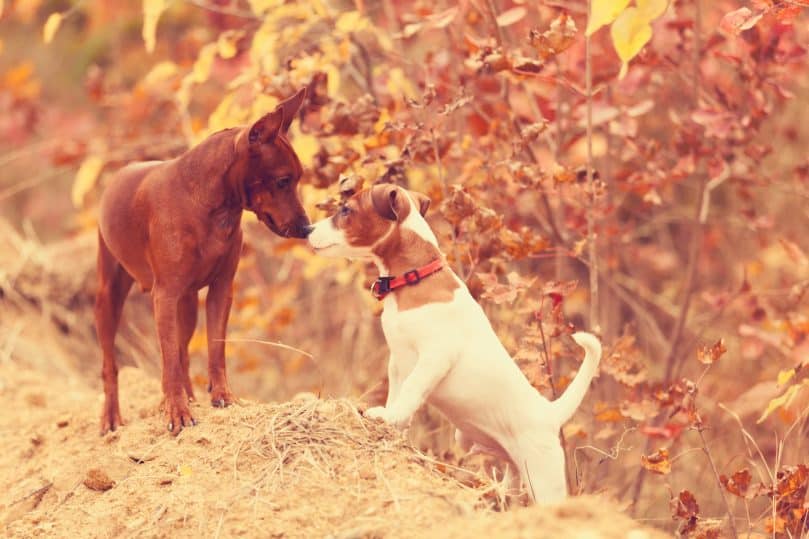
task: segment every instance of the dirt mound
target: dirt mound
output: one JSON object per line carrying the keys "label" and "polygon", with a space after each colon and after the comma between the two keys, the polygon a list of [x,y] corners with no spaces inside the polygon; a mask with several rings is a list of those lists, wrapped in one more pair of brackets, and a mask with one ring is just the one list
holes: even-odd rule
{"label": "dirt mound", "polygon": [[245,402],[222,411],[202,402],[192,406],[200,424],[174,438],[168,435],[159,410],[159,382],[135,368],[121,370],[122,406],[128,426],[101,439],[96,432],[101,395],[68,378],[46,376],[8,361],[0,365],[0,395],[7,410],[0,418],[3,446],[0,456],[0,484],[7,485],[0,496],[0,524],[11,536],[152,537],[244,536],[283,537],[467,537],[469,532],[496,533],[498,537],[585,537],[564,531],[595,530],[588,537],[657,537],[657,532],[645,531],[602,500],[590,498],[575,499],[557,509],[526,508],[503,513],[491,513],[483,499],[484,488],[473,489],[438,471],[444,468],[410,447],[402,437],[380,424],[363,419],[349,400],[320,400],[308,395],[280,405]]}

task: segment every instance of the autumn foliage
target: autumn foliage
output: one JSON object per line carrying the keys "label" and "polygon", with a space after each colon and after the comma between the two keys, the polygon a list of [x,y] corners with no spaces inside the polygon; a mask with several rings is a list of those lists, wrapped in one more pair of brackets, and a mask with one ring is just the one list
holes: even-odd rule
{"label": "autumn foliage", "polygon": [[[0,40],[0,146],[3,166],[0,201],[4,217],[48,239],[94,233],[94,209],[108,172],[131,160],[170,158],[217,130],[253,121],[303,85],[310,91],[290,137],[306,170],[301,195],[313,220],[334,208],[344,188],[390,180],[431,196],[431,220],[452,266],[482,303],[504,343],[533,385],[551,399],[564,388],[577,368],[577,350],[566,337],[576,328],[600,333],[607,355],[582,410],[563,430],[572,493],[602,493],[623,503],[632,514],[689,537],[724,537],[753,530],[777,537],[809,537],[809,377],[809,153],[808,4],[803,0],[591,0],[585,0],[339,1],[229,0],[68,2],[61,0],[6,1]],[[299,391],[378,398],[387,354],[367,288],[375,271],[360,264],[320,260],[299,242],[276,238],[246,215],[247,246],[239,269],[228,351],[237,391],[264,398],[285,399]],[[411,432],[412,442],[453,463],[485,470],[483,461],[463,456],[451,443],[446,421],[426,411]],[[202,372],[205,339],[200,329],[191,344]],[[97,372],[95,358],[87,358],[87,372]],[[296,350],[267,346],[280,341]]]}

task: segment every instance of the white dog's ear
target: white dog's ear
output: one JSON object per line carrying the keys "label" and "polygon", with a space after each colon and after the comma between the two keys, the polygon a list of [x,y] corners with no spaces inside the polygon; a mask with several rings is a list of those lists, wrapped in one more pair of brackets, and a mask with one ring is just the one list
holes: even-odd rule
{"label": "white dog's ear", "polygon": [[377,184],[372,187],[370,191],[373,206],[376,212],[384,219],[395,221],[401,221],[408,215],[409,207],[402,198],[399,188],[393,184]]}
{"label": "white dog's ear", "polygon": [[425,195],[421,193],[410,191],[410,193],[413,197],[419,206],[419,211],[422,216],[425,216],[429,207],[431,203],[430,198]]}

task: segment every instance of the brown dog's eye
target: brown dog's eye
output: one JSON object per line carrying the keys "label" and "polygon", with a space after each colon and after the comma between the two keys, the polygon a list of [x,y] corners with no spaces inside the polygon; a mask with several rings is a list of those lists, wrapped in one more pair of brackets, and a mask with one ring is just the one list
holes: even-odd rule
{"label": "brown dog's eye", "polygon": [[287,188],[290,184],[291,183],[291,179],[288,175],[277,180],[277,184],[276,184],[278,189],[283,189]]}

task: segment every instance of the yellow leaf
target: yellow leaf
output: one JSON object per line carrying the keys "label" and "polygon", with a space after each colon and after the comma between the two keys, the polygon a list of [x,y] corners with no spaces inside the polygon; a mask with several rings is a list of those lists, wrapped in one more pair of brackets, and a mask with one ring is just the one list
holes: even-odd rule
{"label": "yellow leaf", "polygon": [[615,49],[623,63],[619,78],[623,78],[627,71],[629,62],[639,53],[652,37],[652,29],[647,18],[638,8],[631,7],[622,12],[611,26],[611,35]]}
{"label": "yellow leaf", "polygon": [[255,14],[260,15],[271,10],[272,9],[278,7],[283,4],[283,0],[247,0],[252,10]]}
{"label": "yellow leaf", "polygon": [[105,163],[99,156],[91,155],[85,159],[78,169],[72,188],[71,198],[75,207],[81,207],[87,193],[93,188],[100,173]]}
{"label": "yellow leaf", "polygon": [[297,127],[293,126],[292,131],[292,144],[298,157],[304,167],[308,168],[314,166],[314,157],[320,149],[319,138],[313,135],[301,133]]}
{"label": "yellow leaf", "polygon": [[51,43],[61,24],[63,17],[62,13],[57,12],[50,15],[46,21],[43,27],[43,42],[47,44]]}
{"label": "yellow leaf", "polygon": [[204,82],[209,78],[217,50],[216,44],[210,43],[201,48],[190,75],[194,83],[200,84]]}
{"label": "yellow leaf", "polygon": [[207,132],[212,133],[231,127],[245,123],[249,112],[235,102],[235,97],[233,93],[228,93],[222,100],[217,107],[211,114],[208,119]]}
{"label": "yellow leaf", "polygon": [[219,54],[223,59],[229,59],[235,57],[238,51],[237,46],[238,41],[243,37],[244,33],[242,31],[231,30],[221,33],[217,41],[217,45]]}
{"label": "yellow leaf", "polygon": [[181,464],[178,468],[178,472],[180,476],[185,477],[192,475],[193,472],[191,466],[187,464]]}
{"label": "yellow leaf", "polygon": [[786,392],[780,396],[771,400],[763,414],[757,421],[760,425],[771,413],[780,408],[789,406],[792,401],[805,386],[809,384],[809,378],[801,384],[796,384],[788,388]]}
{"label": "yellow leaf", "polygon": [[626,8],[630,0],[592,0],[590,18],[586,30],[586,36],[591,35],[603,26],[612,23]]}
{"label": "yellow leaf", "polygon": [[336,97],[339,91],[341,83],[341,79],[340,70],[334,64],[330,64],[326,66],[325,70],[327,74],[327,94],[331,97]]}
{"label": "yellow leaf", "polygon": [[143,0],[143,8],[144,20],[142,30],[142,37],[144,41],[146,50],[150,53],[154,52],[155,46],[157,25],[160,17],[167,7],[167,0]]}
{"label": "yellow leaf", "polygon": [[636,0],[637,6],[645,18],[650,21],[659,17],[665,12],[669,4],[669,0]]}
{"label": "yellow leaf", "polygon": [[147,86],[152,86],[158,83],[166,80],[172,77],[177,73],[178,69],[176,64],[170,61],[162,61],[155,65],[144,78],[143,81]]}
{"label": "yellow leaf", "polygon": [[345,33],[355,32],[363,29],[367,27],[369,22],[367,18],[363,16],[358,10],[352,10],[341,14],[337,19],[335,24],[335,28],[338,32]]}
{"label": "yellow leaf", "polygon": [[790,368],[792,369],[783,370],[778,373],[777,380],[777,385],[782,387],[794,377],[796,373],[795,368]]}

